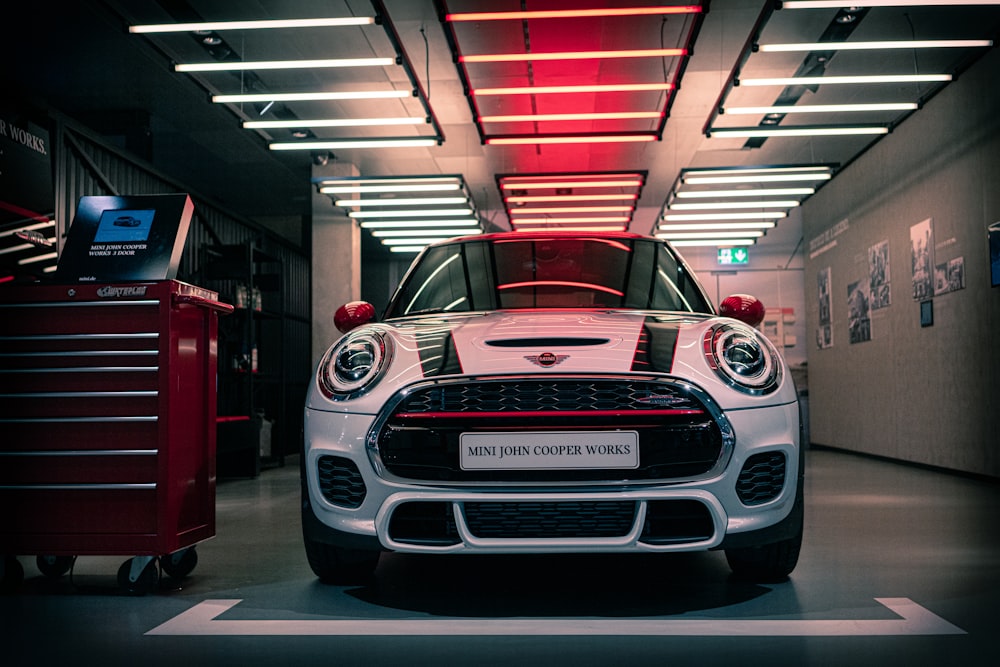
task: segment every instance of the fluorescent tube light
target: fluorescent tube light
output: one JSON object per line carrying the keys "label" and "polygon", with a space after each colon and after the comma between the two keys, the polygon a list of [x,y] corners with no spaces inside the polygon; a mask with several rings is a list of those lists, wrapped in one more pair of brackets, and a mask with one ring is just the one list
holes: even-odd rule
{"label": "fluorescent tube light", "polygon": [[530,145],[553,144],[600,143],[645,142],[650,142],[656,140],[656,136],[650,132],[646,134],[602,135],[573,135],[555,136],[537,135],[509,137],[491,137],[486,139],[485,143],[489,145]]}
{"label": "fluorescent tube light", "polygon": [[475,235],[481,233],[481,229],[477,227],[462,227],[464,228],[446,229],[437,229],[415,230],[410,229],[394,230],[377,230],[371,232],[372,236],[378,238],[397,238],[401,237],[420,238],[447,238],[457,236]]}
{"label": "fluorescent tube light", "polygon": [[584,232],[605,232],[624,231],[624,225],[564,225],[542,224],[537,225],[518,223],[516,227],[513,231],[521,231],[525,232],[536,231],[561,231]]}
{"label": "fluorescent tube light", "polygon": [[781,219],[788,215],[784,212],[773,212],[768,211],[764,212],[726,213],[672,214],[663,215],[662,220],[671,221],[723,220],[746,220],[769,219]]}
{"label": "fluorescent tube light", "polygon": [[389,66],[395,64],[395,60],[391,58],[354,58],[350,59],[295,60],[283,61],[251,61],[175,64],[174,69],[178,72],[207,72],[230,71],[263,70],[338,68],[352,67]]}
{"label": "fluorescent tube light", "polygon": [[386,138],[384,139],[352,139],[319,141],[276,143],[269,144],[270,150],[320,150],[362,148],[391,148],[424,147],[434,146],[438,144],[438,138]]}
{"label": "fluorescent tube light", "polygon": [[520,209],[512,209],[508,211],[512,215],[531,215],[543,213],[599,213],[632,212],[633,206],[583,206],[581,207],[528,207]]}
{"label": "fluorescent tube light", "polygon": [[593,223],[597,224],[616,223],[627,223],[631,220],[629,216],[595,216],[591,217],[579,216],[569,216],[565,217],[551,217],[525,218],[519,217],[511,221],[519,226],[524,225],[546,225],[556,223]]}
{"label": "fluorescent tube light", "polygon": [[582,181],[530,181],[519,182],[504,180],[501,188],[505,190],[554,189],[596,188],[617,187],[641,187],[644,183],[640,180],[604,180]]}
{"label": "fluorescent tube light", "polygon": [[212,96],[212,103],[234,103],[308,101],[351,100],[378,99],[399,99],[413,96],[411,90],[376,90],[374,91],[317,92],[276,94],[278,93],[216,95]]}
{"label": "fluorescent tube light", "polygon": [[599,84],[550,86],[503,87],[475,89],[470,92],[475,96],[498,95],[536,94],[589,93],[616,92],[638,92],[671,90],[674,85],[668,82],[662,83],[628,84]]}
{"label": "fluorescent tube light", "polygon": [[637,199],[638,195],[634,193],[622,193],[620,194],[605,194],[571,195],[533,196],[530,195],[505,197],[504,201],[508,203],[556,202],[600,201],[610,201],[633,200]]}
{"label": "fluorescent tube light", "polygon": [[469,208],[462,208],[460,209],[408,210],[398,211],[353,211],[349,213],[349,217],[356,218],[402,218],[411,217],[415,218],[428,217],[439,217],[470,216],[474,212]]}
{"label": "fluorescent tube light", "polygon": [[366,194],[408,192],[442,192],[459,190],[461,186],[457,183],[429,183],[427,184],[393,185],[365,185],[323,186],[319,188],[319,192],[325,194]]}
{"label": "fluorescent tube light", "polygon": [[163,24],[134,25],[129,27],[129,33],[156,33],[243,30],[262,29],[328,27],[339,27],[373,25],[375,21],[374,17],[345,17],[343,18],[326,18],[271,20],[208,22]]}
{"label": "fluorescent tube light", "polygon": [[715,210],[736,209],[759,208],[790,208],[799,206],[800,202],[796,200],[775,200],[771,201],[765,201],[719,202],[685,203],[671,204],[667,210]]}
{"label": "fluorescent tube light", "polygon": [[861,112],[882,111],[897,111],[914,110],[918,108],[918,103],[907,102],[903,103],[846,104],[810,105],[789,105],[746,107],[724,107],[721,112],[726,115],[736,115],[743,114],[753,115],[776,114],[817,113]]}
{"label": "fluorescent tube light", "polygon": [[446,227],[452,226],[457,227],[467,226],[477,224],[478,220],[474,218],[442,219],[431,218],[424,220],[366,220],[359,223],[360,227],[367,229],[384,229],[407,228],[418,229],[423,228]]}
{"label": "fluorescent tube light", "polygon": [[853,84],[946,82],[952,80],[952,74],[925,74],[923,75],[881,75],[859,76],[824,76],[802,77],[785,77],[738,79],[736,83],[740,86],[769,86],[822,85]]}
{"label": "fluorescent tube light", "polygon": [[841,0],[783,0],[780,8],[787,9],[833,8],[842,8],[846,6],[856,7],[884,7],[951,6],[964,5],[987,6],[1000,4],[999,0],[863,0],[859,2],[851,2],[848,6]]}
{"label": "fluorescent tube light", "polygon": [[768,137],[791,136],[839,136],[887,134],[889,130],[887,126],[861,126],[851,127],[844,126],[840,127],[781,127],[727,128],[712,128],[707,132],[707,136],[713,138],[742,137]]}
{"label": "fluorescent tube light", "polygon": [[532,114],[479,116],[478,121],[482,123],[527,122],[568,121],[617,120],[631,120],[658,119],[663,116],[663,112],[653,111],[646,112],[610,112],[574,113]]}
{"label": "fluorescent tube light", "polygon": [[309,119],[254,121],[244,121],[241,125],[246,129],[273,129],[296,128],[335,127],[358,127],[425,124],[429,121],[423,116],[410,116],[408,117],[367,118],[323,119]]}
{"label": "fluorescent tube light", "polygon": [[668,241],[672,246],[679,247],[714,247],[719,246],[723,247],[734,246],[749,246],[755,244],[756,239],[750,239],[731,238],[727,239],[705,240],[682,240]]}
{"label": "fluorescent tube light", "polygon": [[759,44],[756,48],[761,52],[793,52],[857,50],[913,49],[924,48],[975,48],[992,46],[992,40],[895,40],[891,41],[837,42],[788,43],[784,44]]}
{"label": "fluorescent tube light", "polygon": [[687,50],[682,48],[661,48],[659,49],[559,52],[541,53],[534,52],[524,53],[492,54],[466,55],[460,56],[459,61],[466,63],[480,63],[569,60],[654,57],[677,57],[687,55]]}
{"label": "fluorescent tube light", "polygon": [[759,238],[765,235],[763,231],[745,231],[737,233],[731,232],[684,232],[658,231],[655,235],[659,238],[664,238],[670,240],[712,239],[729,238]]}
{"label": "fluorescent tube light", "polygon": [[657,231],[713,231],[770,229],[775,227],[776,223],[769,221],[761,221],[759,222],[744,222],[710,223],[671,224],[659,226]]}
{"label": "fluorescent tube light", "polygon": [[784,174],[748,173],[742,175],[722,176],[714,176],[706,175],[702,176],[688,175],[684,176],[683,183],[688,184],[729,184],[752,183],[777,182],[816,181],[828,180],[832,178],[831,174],[827,172],[797,173],[788,173]]}
{"label": "fluorescent tube light", "polygon": [[543,10],[521,11],[491,12],[472,12],[445,14],[445,22],[506,20],[547,19],[630,16],[684,14],[699,13],[703,11],[701,6],[662,6],[596,9]]}
{"label": "fluorescent tube light", "polygon": [[681,191],[675,192],[675,197],[683,199],[694,198],[714,198],[780,196],[791,196],[800,195],[807,196],[815,193],[815,188],[771,188],[767,189],[727,190]]}
{"label": "fluorescent tube light", "polygon": [[443,197],[409,198],[363,199],[341,199],[334,202],[335,206],[341,207],[382,206],[411,206],[434,205],[468,204],[468,199],[463,196],[459,197]]}

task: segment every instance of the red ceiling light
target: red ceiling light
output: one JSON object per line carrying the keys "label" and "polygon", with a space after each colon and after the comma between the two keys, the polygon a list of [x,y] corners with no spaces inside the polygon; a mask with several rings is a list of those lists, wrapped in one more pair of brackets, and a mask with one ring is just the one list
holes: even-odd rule
{"label": "red ceiling light", "polygon": [[522,53],[463,55],[459,57],[459,61],[465,63],[480,63],[569,60],[652,57],[678,57],[687,55],[689,50],[682,48],[661,48],[657,49],[591,51],[538,53],[534,52]]}
{"label": "red ceiling light", "polygon": [[533,135],[488,137],[485,143],[489,145],[525,145],[548,144],[597,143],[644,142],[656,141],[656,134],[646,133],[644,134],[608,134],[604,135],[596,134],[572,135]]}
{"label": "red ceiling light", "polygon": [[510,203],[556,202],[589,201],[609,201],[632,200],[637,199],[637,193],[623,193],[619,194],[605,194],[571,195],[531,196],[516,196],[506,197],[504,201]]}
{"label": "red ceiling light", "polygon": [[507,20],[584,18],[626,16],[692,14],[703,12],[702,6],[652,6],[646,7],[588,9],[548,10],[494,12],[475,12],[446,14],[445,20],[449,22]]}
{"label": "red ceiling light", "polygon": [[608,112],[574,113],[536,114],[480,116],[477,120],[481,123],[526,122],[563,121],[621,120],[632,120],[661,119],[664,114],[659,111],[640,111],[636,112]]}
{"label": "red ceiling light", "polygon": [[544,213],[601,213],[632,212],[633,206],[581,206],[579,207],[532,207],[521,209],[513,209],[508,212],[514,215],[530,215]]}
{"label": "red ceiling light", "polygon": [[537,86],[482,88],[472,90],[471,94],[475,96],[500,95],[541,94],[590,93],[599,93],[664,91],[673,89],[673,84],[667,82],[657,83],[623,84],[597,84],[553,86]]}
{"label": "red ceiling light", "polygon": [[517,181],[505,180],[500,187],[505,190],[531,189],[582,188],[625,187],[639,188],[644,184],[637,174],[634,179],[626,180],[541,180],[541,177],[528,181]]}

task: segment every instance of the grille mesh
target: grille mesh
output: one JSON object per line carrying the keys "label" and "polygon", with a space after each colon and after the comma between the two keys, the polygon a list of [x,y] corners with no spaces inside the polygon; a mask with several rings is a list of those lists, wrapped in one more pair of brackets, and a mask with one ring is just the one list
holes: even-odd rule
{"label": "grille mesh", "polygon": [[[510,482],[667,480],[688,479],[709,473],[724,454],[724,441],[721,428],[695,394],[682,385],[655,380],[610,378],[556,378],[539,380],[522,378],[514,379],[450,382],[418,388],[401,400],[383,423],[376,444],[387,471],[400,478],[438,482]],[[639,438],[639,465],[638,469],[513,470],[463,470],[459,461],[460,441],[463,432],[540,431],[577,431],[636,430]]]}
{"label": "grille mesh", "polygon": [[359,470],[353,461],[347,458],[331,456],[321,456],[317,463],[319,487],[321,493],[326,500],[334,505],[350,508],[358,508],[362,503],[366,495],[366,488]]}
{"label": "grille mesh", "polygon": [[741,471],[736,486],[737,494],[743,504],[748,506],[757,505],[770,501],[779,495],[784,485],[786,464],[784,454],[780,452],[769,452],[755,455],[749,458]]}
{"label": "grille mesh", "polygon": [[465,517],[471,533],[480,538],[590,538],[624,536],[632,528],[636,504],[631,501],[592,501],[588,502],[468,502],[464,504]]}

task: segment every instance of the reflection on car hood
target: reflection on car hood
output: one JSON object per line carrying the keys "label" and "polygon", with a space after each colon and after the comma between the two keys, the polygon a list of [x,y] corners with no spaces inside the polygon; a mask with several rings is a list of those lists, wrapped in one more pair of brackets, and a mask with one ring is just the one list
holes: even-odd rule
{"label": "reflection on car hood", "polygon": [[463,316],[429,317],[394,322],[397,341],[405,348],[418,354],[422,377],[459,374],[539,373],[549,369],[565,373],[670,372],[679,329],[686,325],[702,322],[710,316],[691,314],[670,314],[626,311],[504,311]]}

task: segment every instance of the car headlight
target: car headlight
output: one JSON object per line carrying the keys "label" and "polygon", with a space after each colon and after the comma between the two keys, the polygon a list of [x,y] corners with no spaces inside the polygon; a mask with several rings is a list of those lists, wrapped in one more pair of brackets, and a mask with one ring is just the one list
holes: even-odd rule
{"label": "car headlight", "polygon": [[391,340],[378,331],[366,330],[352,333],[344,338],[327,353],[319,367],[319,381],[326,394],[333,398],[344,398],[356,396],[371,388],[381,376],[392,357],[392,347]]}
{"label": "car headlight", "polygon": [[725,323],[713,327],[706,332],[704,340],[704,351],[709,364],[721,378],[736,389],[748,394],[759,395],[769,393],[779,386],[781,374],[781,364],[776,351],[768,340],[755,330],[742,324]]}

